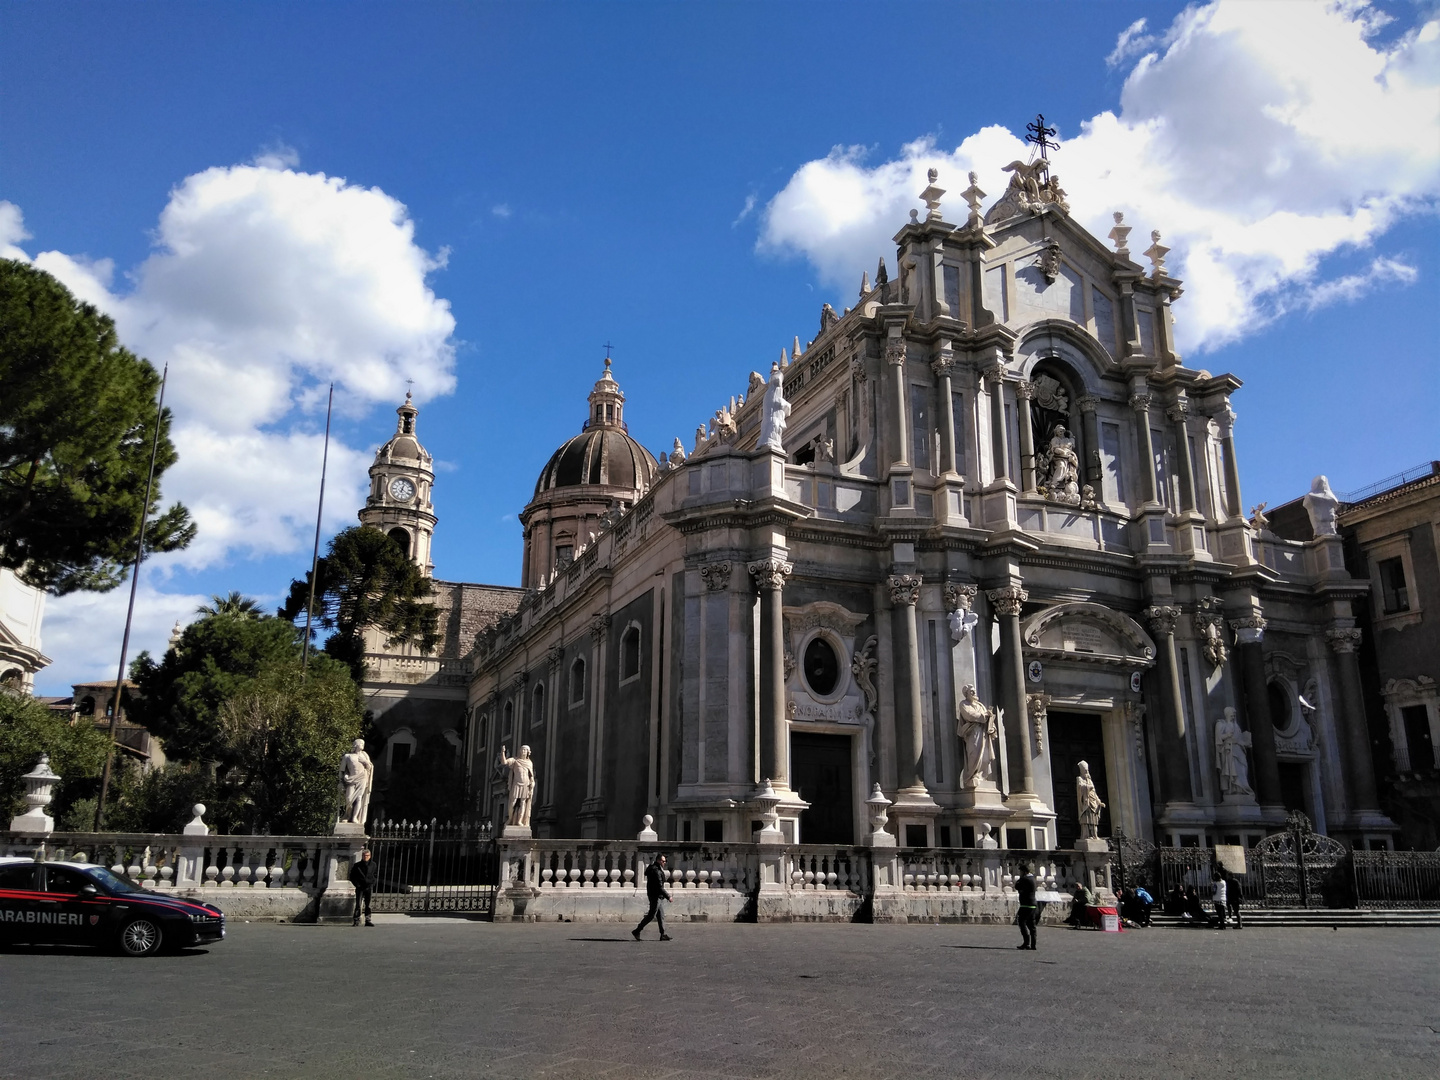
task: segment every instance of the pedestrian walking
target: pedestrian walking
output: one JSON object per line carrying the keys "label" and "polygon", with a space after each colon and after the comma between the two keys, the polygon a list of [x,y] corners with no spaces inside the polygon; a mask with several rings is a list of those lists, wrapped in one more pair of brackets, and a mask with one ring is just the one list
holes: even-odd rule
{"label": "pedestrian walking", "polygon": [[1016,949],[1036,951],[1038,912],[1036,904],[1037,882],[1027,863],[1020,866],[1021,874],[1015,884],[1019,905],[1017,920],[1022,934],[1022,942]]}
{"label": "pedestrian walking", "polygon": [[660,853],[645,870],[647,897],[649,901],[649,910],[638,926],[632,932],[632,936],[638,941],[644,928],[654,919],[660,932],[660,940],[667,941],[672,940],[666,932],[664,917],[665,904],[671,900],[671,895],[665,887],[666,873],[666,856]]}
{"label": "pedestrian walking", "polygon": [[1219,929],[1224,930],[1226,926],[1226,921],[1228,909],[1227,894],[1227,878],[1218,872],[1214,875],[1213,884],[1213,903]]}
{"label": "pedestrian walking", "polygon": [[360,860],[350,866],[349,879],[355,891],[355,902],[352,925],[360,926],[362,906],[366,926],[374,926],[371,914],[371,899],[374,883],[374,865],[371,861],[372,855],[368,848],[362,852]]}
{"label": "pedestrian walking", "polygon": [[1226,892],[1228,912],[1237,930],[1243,928],[1241,920],[1241,893],[1239,880],[1226,871],[1227,888]]}

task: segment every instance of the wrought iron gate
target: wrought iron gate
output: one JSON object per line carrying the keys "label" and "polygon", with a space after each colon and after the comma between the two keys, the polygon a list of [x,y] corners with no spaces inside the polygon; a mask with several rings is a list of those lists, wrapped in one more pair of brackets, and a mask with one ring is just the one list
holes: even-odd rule
{"label": "wrought iron gate", "polygon": [[[1258,864],[1260,895],[1255,902],[1271,907],[1348,907],[1353,903],[1348,861],[1349,852],[1340,842],[1312,831],[1309,819],[1303,813],[1293,812],[1288,817],[1286,831],[1268,836],[1250,852],[1250,861]],[[1251,899],[1247,888],[1246,899]]]}
{"label": "wrought iron gate", "polygon": [[370,848],[375,866],[372,905],[374,911],[411,913],[448,912],[491,914],[497,874],[497,859],[494,841],[488,830],[478,832],[432,819],[429,823],[413,822],[378,822],[371,826]]}

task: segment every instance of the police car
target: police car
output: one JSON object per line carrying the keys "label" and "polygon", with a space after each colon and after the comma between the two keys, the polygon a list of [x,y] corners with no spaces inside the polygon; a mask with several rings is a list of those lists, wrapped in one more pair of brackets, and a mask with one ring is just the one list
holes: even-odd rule
{"label": "police car", "polygon": [[148,956],[164,948],[172,950],[218,942],[225,937],[225,915],[213,905],[160,894],[140,887],[102,867],[73,862],[41,862],[20,858],[0,858],[0,942],[24,942],[113,947],[130,956]]}

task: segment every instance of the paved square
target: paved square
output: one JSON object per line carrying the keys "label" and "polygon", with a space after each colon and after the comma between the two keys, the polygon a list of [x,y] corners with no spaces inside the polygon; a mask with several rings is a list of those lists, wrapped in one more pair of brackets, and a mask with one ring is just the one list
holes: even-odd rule
{"label": "paved square", "polygon": [[1010,926],[673,924],[674,942],[632,941],[627,926],[582,924],[524,925],[389,917],[374,929],[240,923],[209,952],[131,961],[98,953],[15,946],[0,955],[0,1076],[37,1080],[50,1077],[637,1077],[1035,1077],[1049,1080],[1204,1077],[1419,1077],[1440,1075],[1440,930],[1157,930],[1110,934],[1042,928],[1039,953],[1018,952]]}

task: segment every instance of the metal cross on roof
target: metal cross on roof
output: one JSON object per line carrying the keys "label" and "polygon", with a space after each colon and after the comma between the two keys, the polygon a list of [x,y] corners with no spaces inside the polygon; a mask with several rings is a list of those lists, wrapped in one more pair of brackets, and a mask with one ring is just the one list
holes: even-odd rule
{"label": "metal cross on roof", "polygon": [[604,346],[606,351],[605,358],[605,365],[607,369],[611,366],[611,358],[610,353],[613,346],[607,341]]}
{"label": "metal cross on roof", "polygon": [[1033,143],[1038,147],[1042,159],[1048,160],[1048,149],[1053,148],[1058,149],[1060,144],[1052,139],[1057,133],[1055,128],[1046,126],[1043,114],[1037,114],[1035,122],[1026,124],[1027,134],[1025,138],[1027,143]]}

